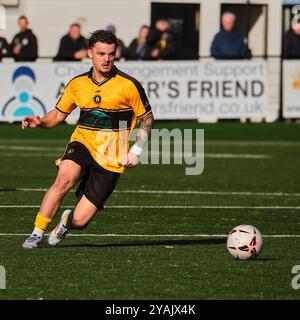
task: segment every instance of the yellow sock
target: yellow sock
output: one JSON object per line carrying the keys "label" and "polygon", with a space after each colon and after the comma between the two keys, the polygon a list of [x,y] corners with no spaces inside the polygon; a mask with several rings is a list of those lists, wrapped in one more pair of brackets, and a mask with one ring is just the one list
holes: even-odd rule
{"label": "yellow sock", "polygon": [[39,211],[36,217],[35,223],[35,227],[41,230],[45,231],[48,227],[50,224],[52,220],[53,219],[42,216],[40,212]]}

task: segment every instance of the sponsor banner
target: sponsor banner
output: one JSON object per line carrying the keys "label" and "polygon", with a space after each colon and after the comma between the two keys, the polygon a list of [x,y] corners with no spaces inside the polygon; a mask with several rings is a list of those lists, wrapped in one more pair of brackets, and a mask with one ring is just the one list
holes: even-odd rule
{"label": "sponsor banner", "polygon": [[[228,61],[158,62],[129,62],[115,63],[119,68],[137,79],[142,83],[149,98],[156,119],[195,119],[207,117],[213,117],[221,119],[231,119],[259,117],[266,117],[266,62],[242,61]],[[89,70],[90,62],[86,61],[82,63],[56,63],[0,64],[0,121],[18,121],[26,115],[32,115],[36,114],[43,115],[54,107],[68,82],[75,76]],[[79,107],[67,119],[67,123],[75,123],[79,113]]]}
{"label": "sponsor banner", "polygon": [[[56,104],[63,92],[65,87],[70,80],[77,75],[87,71],[90,67],[90,63],[28,63],[24,64],[18,63],[13,64],[0,64],[0,121],[6,121],[11,122],[21,120],[24,116],[37,114],[42,116],[54,108]],[[67,119],[67,123],[76,123],[79,113],[77,107]]]}
{"label": "sponsor banner", "polygon": [[283,118],[300,118],[300,60],[284,60],[283,63],[283,106],[282,104],[283,112]]}
{"label": "sponsor banner", "polygon": [[151,102],[156,119],[195,119],[203,117],[215,117],[221,119],[238,119],[244,117],[248,118],[255,117],[264,117],[266,113],[266,62],[238,61],[202,61],[198,62],[150,62],[123,64],[122,69],[142,82]]}

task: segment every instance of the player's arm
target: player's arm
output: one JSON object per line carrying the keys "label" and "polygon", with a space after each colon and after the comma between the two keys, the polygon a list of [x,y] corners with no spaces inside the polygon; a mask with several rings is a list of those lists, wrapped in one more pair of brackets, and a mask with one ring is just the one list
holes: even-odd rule
{"label": "player's arm", "polygon": [[65,89],[63,94],[57,103],[55,108],[49,112],[42,118],[37,115],[33,117],[31,116],[25,117],[22,122],[22,130],[28,127],[33,128],[44,128],[48,129],[52,128],[56,126],[65,120],[68,115],[73,111],[76,106],[72,92],[72,90],[70,87],[72,84],[72,79]]}
{"label": "player's arm", "polygon": [[68,115],[61,112],[56,109],[53,109],[45,115],[45,116],[41,118],[41,117],[37,115],[24,117],[22,121],[22,129],[24,129],[28,127],[33,128],[38,128],[36,127],[49,129],[56,126],[65,120]]}
{"label": "player's arm", "polygon": [[136,140],[133,146],[131,147],[127,156],[122,163],[124,167],[129,168],[135,167],[137,164],[140,156],[151,135],[151,130],[153,129],[154,125],[154,118],[152,112],[151,112],[147,114],[147,115],[140,119],[140,128],[139,128]]}

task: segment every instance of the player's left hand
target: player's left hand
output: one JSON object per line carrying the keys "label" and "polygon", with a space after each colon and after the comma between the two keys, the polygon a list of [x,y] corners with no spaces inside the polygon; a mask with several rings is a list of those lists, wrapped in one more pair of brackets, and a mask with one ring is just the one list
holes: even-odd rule
{"label": "player's left hand", "polygon": [[131,168],[135,167],[138,164],[139,158],[140,157],[135,154],[130,152],[125,156],[124,157],[122,161],[122,166],[126,168]]}

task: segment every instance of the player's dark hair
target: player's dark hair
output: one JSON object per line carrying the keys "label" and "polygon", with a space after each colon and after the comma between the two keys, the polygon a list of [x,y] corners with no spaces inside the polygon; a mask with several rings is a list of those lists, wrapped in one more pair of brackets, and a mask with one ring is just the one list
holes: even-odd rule
{"label": "player's dark hair", "polygon": [[88,39],[87,40],[88,44],[88,48],[91,49],[94,45],[95,43],[99,42],[109,44],[115,44],[116,48],[118,46],[118,42],[116,37],[112,32],[105,30],[97,30],[90,34],[90,35]]}

